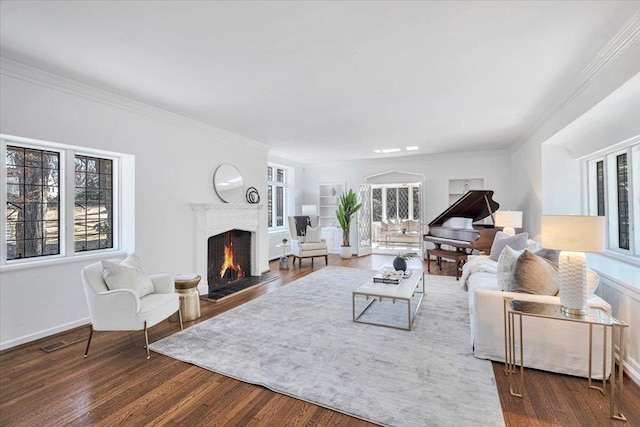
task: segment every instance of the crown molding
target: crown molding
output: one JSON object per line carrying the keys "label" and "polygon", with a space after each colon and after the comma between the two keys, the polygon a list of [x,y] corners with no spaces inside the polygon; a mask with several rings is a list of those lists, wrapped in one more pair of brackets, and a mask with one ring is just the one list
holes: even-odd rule
{"label": "crown molding", "polygon": [[606,45],[579,74],[578,78],[566,86],[565,90],[559,92],[556,96],[552,98],[546,111],[542,112],[529,128],[520,141],[512,146],[512,152],[531,138],[548,122],[550,118],[570,104],[578,96],[589,87],[590,84],[612,64],[627,48],[640,39],[640,10],[638,10],[623,26]]}
{"label": "crown molding", "polygon": [[267,152],[271,147],[265,144],[231,132],[155,107],[70,79],[39,69],[21,63],[4,57],[0,57],[0,74],[34,84],[76,96],[86,99],[162,121],[188,129],[203,133],[228,142],[242,144],[251,148]]}

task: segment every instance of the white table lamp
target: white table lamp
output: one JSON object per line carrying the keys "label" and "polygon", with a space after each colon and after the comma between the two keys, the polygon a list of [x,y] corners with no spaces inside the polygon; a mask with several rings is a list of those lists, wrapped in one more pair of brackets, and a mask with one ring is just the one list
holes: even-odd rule
{"label": "white table lamp", "polygon": [[313,204],[309,205],[302,205],[302,215],[314,216],[317,215],[317,205]]}
{"label": "white table lamp", "polygon": [[586,258],[584,252],[601,252],[605,250],[605,217],[599,216],[542,216],[541,229],[542,233],[541,242],[544,248],[561,250],[559,258],[559,293],[562,309],[565,314],[581,316],[587,314]]}
{"label": "white table lamp", "polygon": [[504,227],[503,232],[510,236],[515,235],[515,228],[521,228],[523,215],[522,211],[495,211],[495,226],[500,227]]}

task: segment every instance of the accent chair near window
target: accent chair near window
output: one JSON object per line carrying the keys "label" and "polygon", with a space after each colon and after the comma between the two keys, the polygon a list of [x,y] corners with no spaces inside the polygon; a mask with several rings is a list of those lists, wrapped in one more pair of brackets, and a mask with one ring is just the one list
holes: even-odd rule
{"label": "accent chair near window", "polygon": [[84,357],[87,357],[94,329],[98,331],[132,331],[143,330],[148,360],[149,358],[148,338],[147,329],[170,317],[174,313],[178,312],[182,330],[182,319],[180,311],[179,296],[175,291],[174,282],[171,276],[167,274],[160,274],[147,276],[137,262],[136,255],[132,255],[120,263],[112,261],[106,261],[94,263],[87,266],[81,271],[81,276],[89,309],[91,320],[91,330]]}
{"label": "accent chair near window", "polygon": [[289,228],[291,236],[291,247],[294,265],[297,258],[300,267],[303,258],[311,258],[311,264],[313,267],[313,258],[318,257],[325,257],[325,265],[328,265],[328,247],[326,241],[321,238],[321,227],[318,226],[319,216],[312,216],[308,217],[307,224],[303,235],[302,228],[296,223],[296,219],[300,219],[303,217],[288,216]]}

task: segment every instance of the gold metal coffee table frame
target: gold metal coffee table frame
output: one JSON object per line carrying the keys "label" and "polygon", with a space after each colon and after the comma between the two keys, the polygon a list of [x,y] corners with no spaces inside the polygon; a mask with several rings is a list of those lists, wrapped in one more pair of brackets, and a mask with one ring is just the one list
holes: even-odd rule
{"label": "gold metal coffee table frame", "polygon": [[[353,322],[387,327],[396,329],[412,331],[413,323],[420,307],[425,292],[424,277],[424,271],[420,269],[411,269],[412,273],[410,277],[405,279],[398,285],[393,284],[373,283],[373,277],[352,292],[352,310]],[[381,302],[384,300],[391,300],[394,304],[398,301],[406,302],[407,306],[407,328],[381,323],[369,322],[360,320],[365,313],[376,301]],[[364,296],[369,303],[356,316],[356,296]],[[421,294],[413,312],[411,308],[411,300],[415,293]],[[421,282],[422,284],[422,292],[415,292]]]}
{"label": "gold metal coffee table frame", "polygon": [[[586,315],[578,316],[562,313],[560,305],[518,300],[511,297],[504,297],[505,366],[504,371],[509,380],[510,395],[523,398],[524,381],[523,338],[524,334],[522,318],[527,316],[582,323],[589,325],[589,340],[588,387],[599,391],[606,396],[607,380],[606,372],[607,356],[607,330],[611,327],[610,350],[609,418],[626,421],[626,417],[620,412],[620,396],[623,390],[624,362],[625,351],[624,340],[624,328],[628,327],[627,324],[613,317],[600,308],[590,307]],[[603,348],[602,387],[592,385],[593,326],[603,326]],[[517,366],[516,335],[519,339],[519,392],[514,391],[512,378],[516,373]],[[619,359],[618,370],[616,379],[615,347],[616,330],[618,331],[619,341]],[[518,327],[516,328],[516,316],[518,320]]]}

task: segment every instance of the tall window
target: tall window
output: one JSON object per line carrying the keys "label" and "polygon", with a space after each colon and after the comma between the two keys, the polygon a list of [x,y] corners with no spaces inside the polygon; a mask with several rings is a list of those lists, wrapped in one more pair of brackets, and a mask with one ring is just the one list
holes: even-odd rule
{"label": "tall window", "polygon": [[113,247],[113,219],[112,160],[76,155],[75,160],[75,198],[74,221],[74,234],[75,250],[79,252]]}
{"label": "tall window", "polygon": [[608,249],[636,257],[640,256],[640,227],[633,224],[640,224],[640,213],[638,209],[638,204],[631,201],[640,199],[640,145],[636,142],[625,147],[615,149],[610,152],[599,155],[587,160],[587,181],[589,208],[589,214],[594,215],[605,216],[607,220]]}
{"label": "tall window", "polygon": [[59,178],[60,174],[60,162],[59,153],[55,152],[14,146],[7,146],[6,155],[6,238],[7,252],[6,259],[10,260],[60,254],[60,220],[59,216],[60,198]]}
{"label": "tall window", "polygon": [[286,209],[286,188],[287,184],[286,177],[286,169],[271,165],[267,167],[267,181],[268,199],[267,203],[268,211],[268,228],[274,228],[283,227]]}
{"label": "tall window", "polygon": [[629,249],[629,196],[629,186],[627,166],[627,153],[616,155],[616,171],[617,201],[618,239],[619,247],[623,249]]}
{"label": "tall window", "polygon": [[407,185],[405,186],[384,186],[372,188],[372,221],[384,221],[400,219],[420,219],[420,185]]}
{"label": "tall window", "polygon": [[382,189],[383,188],[372,188],[372,221],[382,221],[383,215]]}
{"label": "tall window", "polygon": [[[6,154],[2,170],[3,182],[6,205],[4,209],[4,228],[6,233],[3,240],[7,250],[2,252],[0,264],[10,261],[55,255],[70,256],[79,252],[114,248],[114,186],[114,158],[94,157],[79,153],[76,147],[12,137],[2,137],[2,148]],[[60,179],[66,175],[66,167],[74,167],[75,180]],[[70,198],[74,201],[73,211],[65,201]]]}

